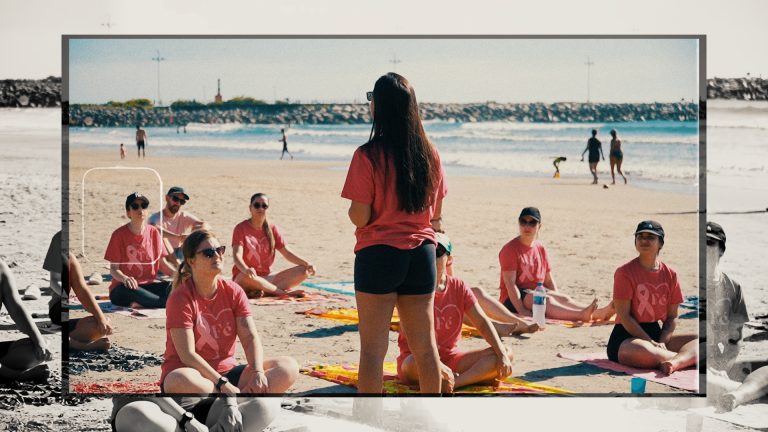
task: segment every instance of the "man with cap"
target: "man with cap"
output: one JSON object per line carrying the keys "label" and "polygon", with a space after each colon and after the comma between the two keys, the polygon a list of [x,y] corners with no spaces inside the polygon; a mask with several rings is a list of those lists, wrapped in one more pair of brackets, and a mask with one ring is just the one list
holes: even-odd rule
{"label": "man with cap", "polygon": [[161,262],[175,272],[173,265],[167,262],[164,256],[166,251],[159,229],[146,223],[149,204],[149,199],[137,191],[127,196],[125,203],[126,215],[131,221],[115,230],[112,234],[105,253],[104,259],[110,262],[110,273],[113,279],[109,287],[111,304],[126,307],[164,308],[170,289],[171,281],[157,281],[156,278]]}
{"label": "man with cap", "polygon": [[[210,229],[207,223],[194,215],[181,209],[190,198],[183,188],[179,186],[173,186],[168,191],[165,197],[166,204],[162,211],[154,213],[149,217],[148,224],[155,226],[160,226],[162,217],[162,225],[161,225],[163,237],[169,248],[173,253],[165,257],[176,266],[184,259],[181,250],[181,245],[189,232],[201,229]],[[165,267],[162,271],[166,272]]]}
{"label": "man with cap", "polygon": [[746,305],[740,285],[720,270],[719,263],[726,249],[726,235],[721,225],[709,221],[706,228],[707,246],[706,250],[707,278],[706,296],[700,303],[706,315],[707,380],[708,392],[716,402],[717,408],[722,411],[730,411],[740,405],[762,397],[768,394],[768,365],[758,368],[745,377],[741,368],[737,367],[736,360],[741,347],[740,343],[744,325],[749,319]]}

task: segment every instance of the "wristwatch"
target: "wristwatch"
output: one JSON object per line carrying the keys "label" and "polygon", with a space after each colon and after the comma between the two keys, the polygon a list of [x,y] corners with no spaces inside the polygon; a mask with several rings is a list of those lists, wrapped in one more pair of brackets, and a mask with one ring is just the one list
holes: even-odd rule
{"label": "wristwatch", "polygon": [[224,376],[220,376],[220,377],[215,385],[217,392],[221,392],[221,387],[227,383],[229,383],[229,380]]}
{"label": "wristwatch", "polygon": [[187,411],[185,411],[182,415],[182,417],[178,420],[178,424],[181,430],[184,431],[185,429],[185,425],[194,418],[194,416],[191,412]]}

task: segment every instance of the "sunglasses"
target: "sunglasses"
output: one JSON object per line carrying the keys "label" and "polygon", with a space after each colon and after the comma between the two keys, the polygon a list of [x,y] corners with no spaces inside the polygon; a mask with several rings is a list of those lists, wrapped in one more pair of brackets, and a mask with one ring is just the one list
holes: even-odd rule
{"label": "sunglasses", "polygon": [[208,258],[212,258],[217,254],[222,257],[223,257],[224,254],[226,249],[226,246],[221,246],[217,248],[208,248],[201,250],[195,253],[203,254],[203,255]]}
{"label": "sunglasses", "polygon": [[265,203],[264,204],[256,202],[252,204],[253,208],[257,209],[261,209],[263,208],[264,210],[268,209],[269,205]]}
{"label": "sunglasses", "polygon": [[651,234],[640,234],[636,235],[636,240],[639,240],[652,241],[659,238],[658,236]]}
{"label": "sunglasses", "polygon": [[539,222],[534,219],[519,219],[519,224],[522,226],[526,226],[533,227],[537,226]]}
{"label": "sunglasses", "polygon": [[171,195],[171,199],[175,202],[182,204],[180,205],[185,205],[187,201],[185,200],[187,199],[179,198],[175,195]]}
{"label": "sunglasses", "polygon": [[367,93],[366,91],[366,97],[368,101],[372,101],[373,99],[373,93],[372,91],[368,91]]}
{"label": "sunglasses", "polygon": [[719,245],[719,241],[715,239],[711,238],[707,238],[706,242],[707,246],[714,246]]}
{"label": "sunglasses", "polygon": [[442,246],[438,246],[436,249],[436,257],[439,258],[447,254],[447,250],[443,247]]}
{"label": "sunglasses", "polygon": [[139,210],[139,208],[143,209],[147,209],[148,207],[148,203],[144,202],[143,202],[140,204],[134,202],[132,203],[131,203],[129,207],[133,210]]}

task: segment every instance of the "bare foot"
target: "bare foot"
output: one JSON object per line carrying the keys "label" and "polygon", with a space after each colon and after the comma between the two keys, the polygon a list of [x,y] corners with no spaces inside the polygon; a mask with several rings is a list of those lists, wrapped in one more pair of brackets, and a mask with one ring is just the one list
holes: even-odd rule
{"label": "bare foot", "polygon": [[111,342],[108,337],[103,337],[90,342],[87,346],[86,350],[103,351],[108,351],[111,347]]}
{"label": "bare foot", "polygon": [[291,297],[302,298],[306,297],[306,294],[304,290],[296,289],[298,290],[295,290],[287,291],[287,295]]}
{"label": "bare foot", "polygon": [[518,328],[515,332],[516,335],[528,333],[534,333],[540,330],[543,330],[539,327],[538,323],[533,323],[529,324],[523,325],[518,326]]}
{"label": "bare foot", "polygon": [[615,314],[615,310],[611,302],[609,304],[601,308],[596,309],[591,318],[593,322],[594,321],[607,321],[611,319]]}
{"label": "bare foot", "polygon": [[725,393],[719,398],[715,401],[716,412],[721,413],[725,412],[729,412],[736,408],[737,404],[735,396],[731,393]]}
{"label": "bare foot", "polygon": [[256,299],[261,298],[265,296],[264,292],[260,290],[253,290],[251,291],[247,291],[246,294],[249,299]]}
{"label": "bare foot", "polygon": [[142,305],[136,302],[132,302],[129,307],[132,309],[142,309],[143,307]]}
{"label": "bare foot", "polygon": [[624,184],[627,184],[627,180],[625,176],[624,179]]}
{"label": "bare foot", "polygon": [[582,311],[582,313],[579,319],[579,321],[586,322],[590,322],[591,318],[597,307],[597,299],[594,299],[590,305]]}
{"label": "bare foot", "polygon": [[662,373],[666,375],[669,375],[673,373],[677,370],[677,366],[671,361],[666,361],[661,363],[659,368]]}

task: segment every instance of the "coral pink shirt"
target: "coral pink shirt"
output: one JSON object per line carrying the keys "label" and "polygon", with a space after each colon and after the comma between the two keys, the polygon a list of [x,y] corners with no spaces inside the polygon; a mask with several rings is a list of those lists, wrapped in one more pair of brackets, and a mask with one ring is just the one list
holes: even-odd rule
{"label": "coral pink shirt", "polygon": [[[261,227],[257,229],[252,226],[248,218],[237,225],[234,229],[232,239],[232,246],[242,246],[243,250],[243,260],[248,267],[253,267],[259,276],[263,277],[269,275],[275,258],[275,252],[270,250],[269,239]],[[275,251],[284,248],[286,244],[276,225],[270,225],[275,239]],[[232,271],[234,279],[242,272],[234,265]]]}
{"label": "coral pink shirt", "polygon": [[247,298],[242,288],[234,282],[221,278],[217,278],[217,290],[211,299],[202,298],[195,290],[193,281],[190,277],[174,290],[168,298],[166,306],[166,348],[162,365],[160,383],[173,370],[186,366],[181,360],[173,343],[170,332],[171,329],[193,329],[196,352],[213,368],[222,375],[237,365],[234,357],[237,332],[236,318],[250,316],[251,314]]}
{"label": "coral pink shirt", "polygon": [[[667,305],[672,304],[679,304],[683,302],[683,296],[676,272],[661,262],[659,269],[655,271],[651,271],[642,267],[638,257],[618,268],[615,273],[614,278],[613,298],[620,300],[631,300],[630,314],[639,323],[646,323],[662,321],[667,318]],[[619,318],[615,321],[619,324]]]}
{"label": "coral pink shirt", "polygon": [[[446,276],[446,287],[444,291],[435,290],[434,305],[434,310],[436,337],[439,354],[441,359],[457,351],[458,344],[461,338],[461,331],[464,313],[472,307],[477,301],[475,296],[463,280],[450,276]],[[398,363],[401,364],[407,356],[411,354],[406,337],[401,329],[398,339],[399,350]]]}
{"label": "coral pink shirt", "polygon": [[341,195],[342,197],[359,203],[371,205],[371,218],[365,227],[356,229],[355,233],[357,241],[354,252],[373,245],[387,245],[403,250],[414,249],[426,240],[435,244],[434,233],[430,221],[434,214],[436,203],[448,193],[444,178],[444,172],[438,156],[439,176],[435,191],[426,210],[413,214],[400,210],[399,202],[396,190],[396,172],[392,161],[390,161],[386,170],[383,154],[377,156],[376,169],[362,148],[371,144],[367,144],[358,148],[353,155]]}
{"label": "coral pink shirt", "polygon": [[503,272],[516,271],[515,283],[519,289],[535,289],[538,282],[544,282],[547,273],[551,271],[551,267],[545,247],[536,239],[530,247],[522,243],[519,237],[517,237],[504,245],[499,253],[499,260],[502,274],[500,277],[500,297],[499,301],[503,303],[509,298],[508,293],[503,276]]}
{"label": "coral pink shirt", "polygon": [[[160,264],[160,259],[165,253],[160,231],[154,226],[146,225],[143,234],[136,235],[131,232],[127,225],[123,225],[113,232],[107,247],[104,258],[111,263],[119,263],[119,268],[125,275],[135,278],[139,284],[151,283],[155,280]],[[109,287],[110,291],[121,283],[117,279],[113,278]]]}

